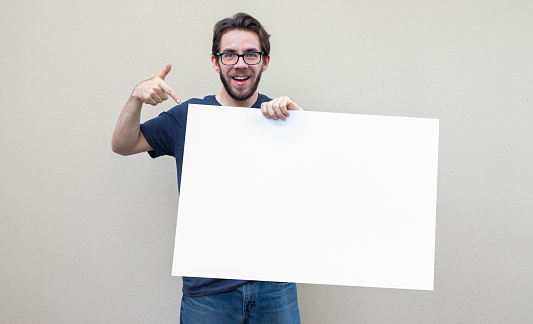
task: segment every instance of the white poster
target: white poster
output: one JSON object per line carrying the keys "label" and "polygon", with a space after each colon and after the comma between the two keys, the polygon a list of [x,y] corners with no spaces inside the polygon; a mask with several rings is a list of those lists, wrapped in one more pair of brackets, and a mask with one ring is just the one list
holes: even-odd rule
{"label": "white poster", "polygon": [[189,105],[183,168],[172,273],[176,276],[187,276],[357,286],[433,290],[434,268],[439,121],[435,119],[379,116],[301,111],[291,111],[286,121],[266,119],[259,109],[196,105]]}

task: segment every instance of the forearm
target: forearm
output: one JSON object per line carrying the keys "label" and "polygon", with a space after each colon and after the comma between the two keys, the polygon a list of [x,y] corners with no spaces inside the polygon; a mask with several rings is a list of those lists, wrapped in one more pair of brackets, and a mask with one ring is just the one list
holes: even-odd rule
{"label": "forearm", "polygon": [[139,142],[140,136],[140,118],[142,105],[142,101],[132,94],[122,110],[113,134],[112,141],[112,150],[116,153],[123,155],[128,155],[138,153],[133,151]]}
{"label": "forearm", "polygon": [[151,146],[148,143],[140,130],[140,116],[143,103],[155,106],[171,97],[179,104],[181,101],[175,90],[168,86],[164,81],[166,75],[170,72],[171,64],[167,63],[166,67],[154,77],[138,84],[134,89],[128,101],[124,107],[121,113],[112,137],[112,150],[116,153],[123,155],[129,155],[152,150]]}

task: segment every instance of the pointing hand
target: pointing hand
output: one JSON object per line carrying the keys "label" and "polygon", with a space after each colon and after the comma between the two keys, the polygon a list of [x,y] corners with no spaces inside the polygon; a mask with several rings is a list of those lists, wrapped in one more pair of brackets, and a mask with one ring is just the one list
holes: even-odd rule
{"label": "pointing hand", "polygon": [[167,63],[166,67],[161,71],[157,75],[150,79],[142,82],[137,85],[133,92],[132,96],[136,97],[143,103],[149,104],[155,106],[171,97],[172,97],[178,105],[181,101],[175,90],[170,87],[164,80],[167,75],[171,69],[171,64]]}

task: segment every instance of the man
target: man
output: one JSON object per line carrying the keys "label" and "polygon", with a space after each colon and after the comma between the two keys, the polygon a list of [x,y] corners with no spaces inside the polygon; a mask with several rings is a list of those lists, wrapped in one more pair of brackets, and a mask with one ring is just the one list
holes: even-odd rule
{"label": "man", "polygon": [[[206,96],[202,99],[191,99],[183,103],[177,93],[164,80],[171,69],[170,63],[153,78],[140,83],[136,86],[121,113],[113,135],[112,148],[117,154],[126,155],[147,152],[154,158],[163,155],[175,156],[178,178],[178,187],[180,186],[188,104],[200,104],[260,108],[265,117],[284,120],[289,115],[288,110],[303,110],[286,95],[272,100],[266,96],[258,93],[257,88],[262,74],[268,67],[270,59],[270,36],[256,19],[244,13],[238,13],[232,17],[221,20],[215,25],[214,30],[211,61],[214,69],[219,75],[223,85],[222,89],[218,94]],[[181,323],[300,323],[297,298],[296,285],[291,283],[260,282],[237,280],[183,277],[183,295],[181,307]],[[173,98],[178,105],[141,125],[140,120],[141,109],[144,104],[156,105],[168,99]]]}

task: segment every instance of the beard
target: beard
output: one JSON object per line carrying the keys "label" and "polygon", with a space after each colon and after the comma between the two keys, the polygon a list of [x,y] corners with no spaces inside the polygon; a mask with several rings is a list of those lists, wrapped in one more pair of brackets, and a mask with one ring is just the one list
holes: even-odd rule
{"label": "beard", "polygon": [[223,75],[221,69],[219,73],[221,81],[225,89],[232,99],[239,101],[244,101],[250,98],[256,91],[261,78],[262,71],[259,72],[255,81],[252,85],[249,91],[248,91],[241,93],[236,92],[231,86],[229,80]]}

